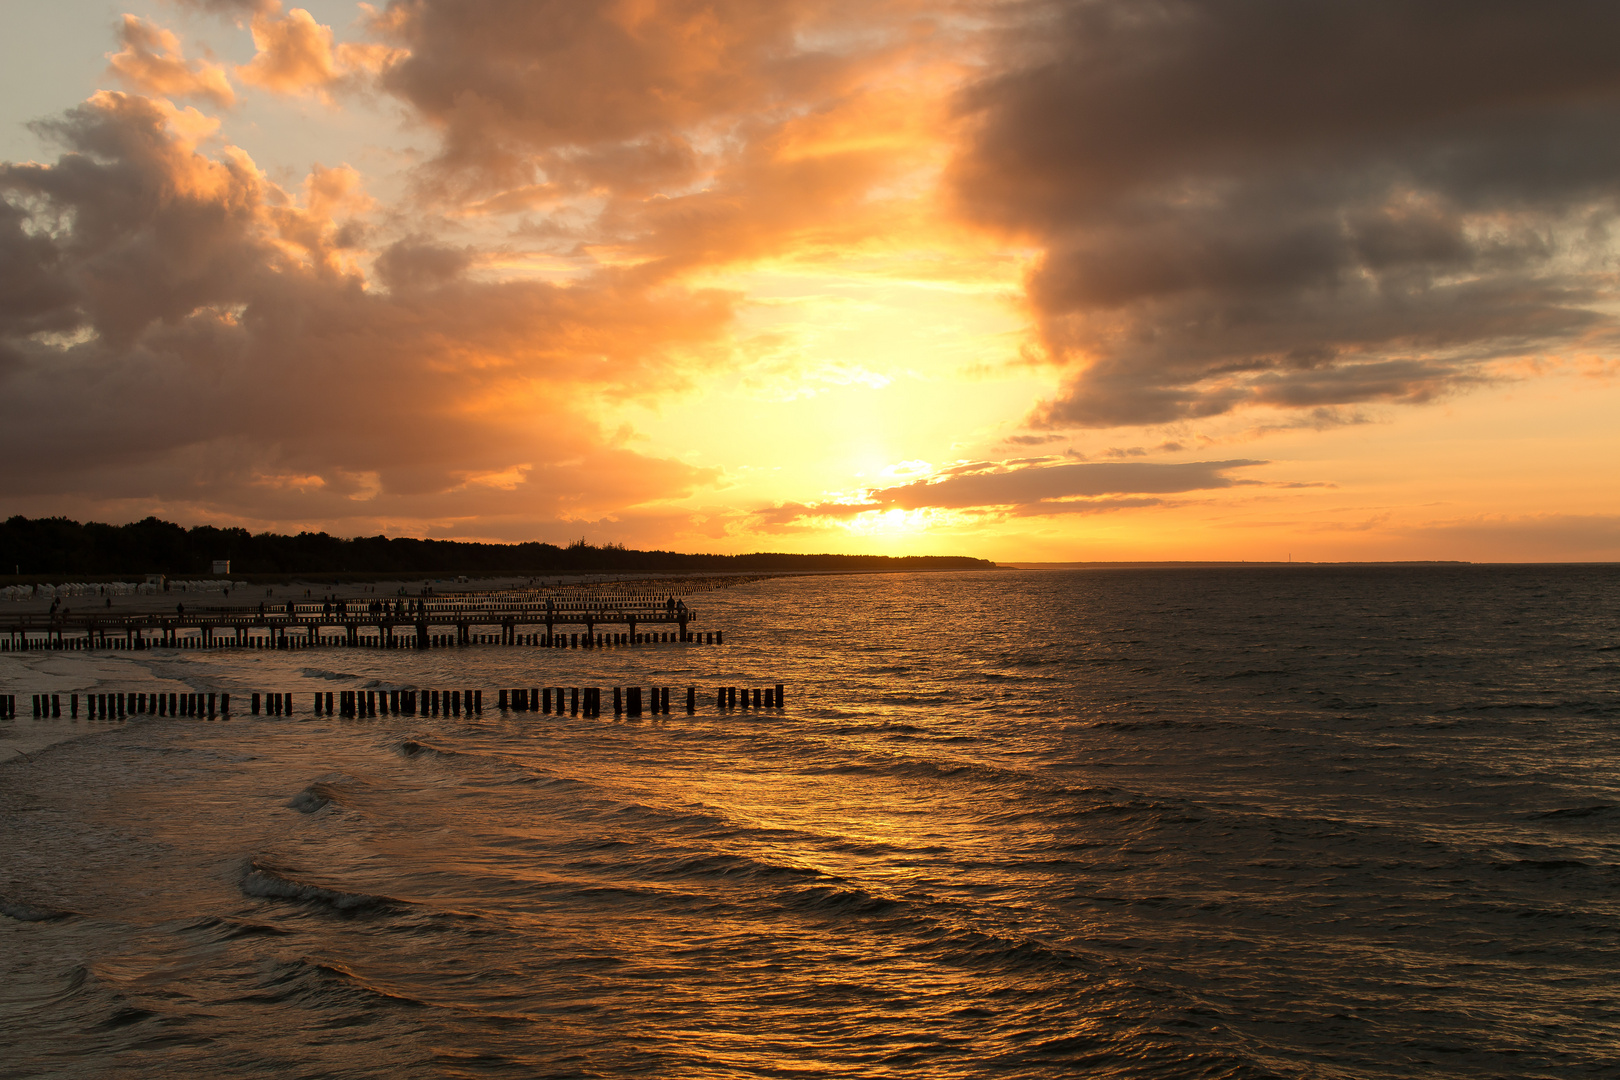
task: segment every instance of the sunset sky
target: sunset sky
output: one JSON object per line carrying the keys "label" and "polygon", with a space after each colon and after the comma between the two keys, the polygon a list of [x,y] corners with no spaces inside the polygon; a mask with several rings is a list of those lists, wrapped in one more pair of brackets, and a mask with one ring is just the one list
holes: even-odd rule
{"label": "sunset sky", "polygon": [[271,0],[0,0],[0,512],[125,522],[152,514],[187,524],[494,540],[588,540],[684,550],[965,554],[1008,560],[1620,560],[1620,4],[1476,0],[1132,0],[1056,3],[955,0],[409,0],[291,4]]}

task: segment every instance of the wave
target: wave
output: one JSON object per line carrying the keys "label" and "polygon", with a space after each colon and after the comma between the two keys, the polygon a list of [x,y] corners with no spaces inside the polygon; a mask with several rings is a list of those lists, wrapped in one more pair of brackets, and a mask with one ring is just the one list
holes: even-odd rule
{"label": "wave", "polygon": [[[1153,718],[1130,720],[1100,720],[1083,725],[1089,729],[1116,731],[1123,733],[1156,730],[1174,730],[1188,732],[1201,732],[1233,727],[1246,727],[1250,725],[1239,721],[1199,719]],[[1157,713],[1158,709],[1147,709],[1142,714],[1150,717]]]}
{"label": "wave", "polygon": [[829,766],[805,768],[804,772],[813,775],[870,775],[902,778],[915,777],[946,779],[960,779],[964,778],[1000,783],[1011,781],[1018,784],[1041,783],[1041,778],[1035,774],[972,761],[953,761],[906,757],[895,757],[878,761],[852,761]]}
{"label": "wave", "polygon": [[851,724],[832,729],[830,733],[839,735],[892,733],[911,734],[926,734],[930,729],[916,725],[900,722],[881,722],[869,724]]}
{"label": "wave", "polygon": [[1620,713],[1620,705],[1612,701],[1602,701],[1587,699],[1525,700],[1490,702],[1474,702],[1434,709],[1437,714],[1469,713],[1473,714],[1503,712],[1543,713],[1562,712],[1583,717],[1602,717]]}
{"label": "wave", "polygon": [[1511,861],[1502,861],[1497,863],[1497,869],[1510,870],[1528,870],[1553,871],[1589,868],[1590,864],[1584,861],[1575,859],[1548,858],[1546,859],[1519,859]]}
{"label": "wave", "polygon": [[1022,975],[1063,971],[1100,971],[1106,964],[1098,958],[1033,938],[1008,936],[979,930],[960,922],[961,913],[954,905],[923,896],[898,896],[877,892],[845,881],[834,885],[816,885],[796,890],[780,898],[783,906],[794,910],[865,919],[875,917],[905,924],[918,943],[908,947],[911,951],[924,950],[946,963],[971,969],[994,970]]}
{"label": "wave", "polygon": [[1619,808],[1612,804],[1596,804],[1588,806],[1564,808],[1529,815],[1529,819],[1574,819],[1600,816],[1609,817]]}
{"label": "wave", "polygon": [[664,860],[642,862],[638,867],[639,872],[649,875],[674,878],[701,877],[767,879],[784,877],[795,878],[824,878],[829,875],[812,867],[770,862],[746,856],[727,853],[712,854]]}
{"label": "wave", "polygon": [[286,804],[291,808],[306,814],[313,813],[325,808],[331,801],[325,794],[317,790],[317,785],[312,785],[302,791]]}
{"label": "wave", "polygon": [[427,755],[439,758],[465,758],[480,755],[470,755],[463,752],[444,748],[416,739],[406,739],[395,744],[395,751],[405,757],[412,758],[423,755]]}
{"label": "wave", "polygon": [[46,922],[81,917],[82,913],[48,905],[23,901],[0,895],[0,914],[17,922]]}
{"label": "wave", "polygon": [[335,773],[313,782],[290,800],[286,805],[305,814],[315,813],[333,804],[346,808],[349,804],[345,787],[368,786],[365,781],[342,773]]}
{"label": "wave", "polygon": [[288,899],[302,902],[323,904],[339,911],[402,906],[409,902],[382,895],[337,889],[300,881],[284,870],[255,859],[249,862],[240,884],[241,891],[248,897],[271,899]]}
{"label": "wave", "polygon": [[199,936],[209,941],[218,942],[263,937],[291,936],[293,931],[267,924],[220,916],[209,916],[190,921],[177,928],[180,933]]}
{"label": "wave", "polygon": [[378,985],[339,963],[303,957],[282,961],[271,967],[251,1001],[276,1004],[293,1003],[318,1007],[349,1003],[358,998],[371,1006],[379,1003],[410,1008],[431,1008],[429,1003],[411,995]]}
{"label": "wave", "polygon": [[898,898],[875,893],[862,888],[821,885],[797,891],[785,898],[784,906],[798,910],[832,912],[843,914],[867,915],[890,912],[902,908],[905,902]]}
{"label": "wave", "polygon": [[357,674],[312,667],[304,667],[299,669],[300,675],[306,678],[330,681],[351,681],[361,678]]}

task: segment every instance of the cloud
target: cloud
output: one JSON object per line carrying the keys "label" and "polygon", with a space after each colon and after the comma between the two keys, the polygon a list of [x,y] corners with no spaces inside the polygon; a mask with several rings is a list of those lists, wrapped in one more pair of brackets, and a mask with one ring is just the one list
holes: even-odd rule
{"label": "cloud", "polygon": [[762,5],[749,0],[682,0],[585,4],[562,0],[413,0],[391,3],[371,22],[374,33],[400,51],[377,81],[441,137],[438,153],[419,175],[422,196],[459,213],[540,213],[525,235],[668,278],[763,259],[821,260],[889,242],[928,194],[915,175],[937,168],[946,89],[961,77],[951,6],[912,0],[790,0]]}
{"label": "cloud", "polygon": [[279,2],[252,5],[251,30],[256,52],[252,61],[235,69],[241,81],[273,92],[292,95],[311,94],[328,100],[331,89],[379,72],[402,56],[398,50],[378,43],[336,43],[331,28],[317,22],[307,10],[298,7],[281,15]]}
{"label": "cloud", "polygon": [[1161,500],[1151,496],[1221,489],[1258,483],[1227,475],[1231,470],[1267,464],[1255,459],[1180,463],[1100,462],[1026,465],[988,462],[966,463],[911,483],[867,491],[859,501],[782,505],[756,511],[756,518],[765,526],[783,526],[809,519],[838,519],[899,510],[1004,511],[1019,516],[1090,513],[1160,504]]}
{"label": "cloud", "polygon": [[1126,494],[1163,494],[1230,487],[1250,482],[1223,475],[1231,469],[1266,464],[1255,460],[1236,459],[1227,461],[1195,462],[1182,464],[1089,462],[1006,470],[996,469],[959,473],[942,480],[927,480],[871,492],[868,500],[883,508],[916,509],[926,507],[951,508],[1033,504],[1068,498]]}
{"label": "cloud", "polygon": [[171,32],[131,14],[125,14],[121,21],[118,38],[122,48],[119,52],[107,54],[110,70],[137,91],[180,99],[197,98],[227,108],[235,102],[235,94],[222,68],[218,65],[185,59],[178,38]]}
{"label": "cloud", "polygon": [[590,517],[679,498],[716,482],[717,472],[630,450],[599,421],[603,402],[669,393],[724,353],[735,297],[719,291],[653,287],[608,270],[562,285],[528,281],[474,281],[464,252],[407,237],[377,254],[380,288],[360,274],[369,201],[352,169],[316,167],[298,197],[274,184],[240,149],[203,153],[215,125],[193,110],[133,95],[105,92],[39,130],[66,149],[54,164],[0,164],[0,272],[13,287],[0,296],[0,451],[12,465],[0,480],[0,495],[41,507],[68,496],[87,506],[138,498],[147,507],[184,507],[194,516],[293,522],[416,522],[510,516],[547,521]]}
{"label": "cloud", "polygon": [[441,164],[499,181],[526,168],[533,155],[548,155],[545,166],[570,166],[577,181],[651,170],[663,183],[690,178],[697,154],[688,133],[720,119],[766,114],[775,107],[791,106],[833,83],[850,61],[832,50],[802,49],[795,40],[819,6],[794,2],[761,5],[747,1],[579,4],[562,0],[394,0],[379,19],[409,55],[385,75],[384,84],[445,133]]}
{"label": "cloud", "polygon": [[1620,32],[1620,8],[1590,0],[1561,5],[1557,19],[1510,0],[1452,0],[1416,5],[1389,0],[1175,0],[1146,7],[1123,0],[1033,4],[990,75],[961,99],[975,132],[951,170],[958,208],[969,220],[1038,244],[1045,253],[1026,284],[1046,354],[1071,372],[1059,393],[1032,412],[1034,428],[1105,427],[1207,417],[1254,405],[1291,409],[1373,402],[1422,403],[1489,381],[1499,360],[1567,350],[1607,351],[1617,342],[1606,257],[1618,210],[1613,178],[1620,165],[1620,72],[1600,45]]}

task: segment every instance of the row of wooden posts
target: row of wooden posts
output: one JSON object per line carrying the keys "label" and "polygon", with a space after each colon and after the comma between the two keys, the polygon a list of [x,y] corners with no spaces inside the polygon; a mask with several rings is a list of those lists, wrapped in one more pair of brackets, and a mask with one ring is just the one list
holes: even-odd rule
{"label": "row of wooden posts", "polygon": [[[98,693],[85,695],[85,716],[90,719],[118,720],[130,715],[174,716],[201,716],[212,718],[230,713],[230,693]],[[34,718],[62,717],[63,694],[34,694],[32,700]],[[78,718],[80,711],[80,694],[69,694],[67,706],[69,717]],[[255,713],[259,695],[254,694]],[[13,703],[11,716],[15,715]]]}
{"label": "row of wooden posts", "polygon": [[[127,651],[143,651],[155,648],[208,649],[231,648],[293,650],[320,647],[361,647],[391,649],[419,649],[417,640],[408,636],[359,635],[351,639],[345,635],[287,636],[283,629],[281,633],[214,638],[204,634],[157,639],[109,637],[100,648]],[[533,633],[467,634],[464,641],[454,634],[427,634],[425,647],[440,648],[482,644],[498,644],[550,648],[611,648],[666,643],[723,645],[723,632],[662,631],[629,633]],[[0,652],[25,651],[89,651],[98,647],[90,636],[52,638],[48,632],[44,638],[0,639]]]}
{"label": "row of wooden posts", "polygon": [[[351,691],[314,693],[313,713],[351,717],[393,714],[454,715],[483,713],[482,690],[424,690],[420,691]],[[603,710],[602,687],[558,687],[499,689],[497,708],[503,711],[599,716]],[[642,686],[612,687],[613,715],[670,714],[670,687],[647,687],[644,699]],[[784,683],[773,687],[753,688],[721,687],[716,690],[716,707],[722,711],[742,707],[783,709]],[[697,687],[688,685],[685,697],[686,713],[695,713],[697,706]]]}
{"label": "row of wooden posts", "polygon": [[[354,717],[385,715],[467,715],[483,714],[482,690],[315,691],[312,714]],[[208,717],[230,717],[232,696],[227,693],[114,693],[83,694],[87,719],[119,720],[131,715]],[[497,707],[502,711],[598,716],[603,712],[601,687],[500,689]],[[670,714],[670,687],[648,687],[644,700],[642,687],[612,687],[613,715]],[[770,687],[719,687],[716,692],[716,708],[723,711],[740,708],[783,709],[784,683]],[[251,715],[290,716],[295,712],[292,693],[251,694]],[[64,694],[36,694],[32,696],[33,717],[62,717]],[[16,717],[16,695],[0,695],[0,718]],[[696,686],[687,686],[685,698],[686,713],[694,714],[698,704]],[[70,718],[80,717],[80,694],[69,694],[67,706]]]}
{"label": "row of wooden posts", "polygon": [[[602,698],[600,688],[568,688],[544,688],[500,690],[500,708],[515,711],[535,711],[550,715],[554,703],[556,714],[563,714],[566,700],[569,715],[601,716]],[[613,715],[643,715],[642,687],[612,687]],[[716,709],[749,708],[750,692],[748,688],[722,687],[716,691]],[[777,684],[773,687],[752,688],[752,708],[784,708],[784,684]],[[646,700],[647,710],[654,714],[670,714],[670,687],[649,687]],[[687,686],[685,706],[687,714],[695,713],[697,706],[696,686]]]}

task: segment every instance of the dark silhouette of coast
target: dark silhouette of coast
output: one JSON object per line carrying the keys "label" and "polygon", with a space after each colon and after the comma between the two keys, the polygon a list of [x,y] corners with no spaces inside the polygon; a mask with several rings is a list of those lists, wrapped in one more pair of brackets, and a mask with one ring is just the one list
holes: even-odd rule
{"label": "dark silhouette of coast", "polygon": [[214,560],[230,560],[230,577],[261,581],[289,575],[338,575],[353,580],[458,576],[833,572],[841,573],[996,569],[992,561],[960,556],[902,556],[766,553],[727,555],[635,550],[616,545],[597,546],[581,541],[561,547],[541,542],[502,544],[376,536],[344,539],[322,532],[291,535],[204,526],[187,528],[152,517],[125,525],[81,523],[65,518],[30,519],[15,515],[0,525],[0,580],[22,582],[67,576],[127,576],[154,573],[185,577],[208,577]]}

